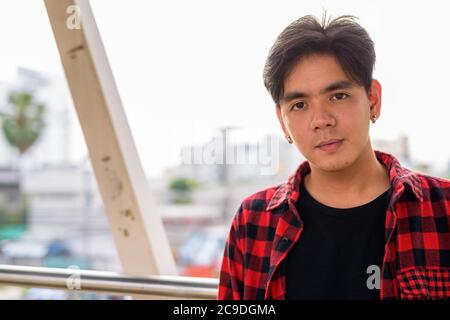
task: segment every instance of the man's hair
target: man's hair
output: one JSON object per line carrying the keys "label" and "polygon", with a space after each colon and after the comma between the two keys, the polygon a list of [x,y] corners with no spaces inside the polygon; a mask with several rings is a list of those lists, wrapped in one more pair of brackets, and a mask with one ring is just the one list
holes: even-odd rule
{"label": "man's hair", "polygon": [[284,93],[284,82],[295,65],[301,59],[316,54],[330,54],[334,56],[349,79],[364,87],[367,93],[369,93],[372,80],[372,74],[376,58],[374,44],[366,30],[354,21],[356,17],[348,15],[341,16],[329,21],[324,14],[321,24],[314,16],[308,15],[295,21],[285,28],[278,37],[271,49],[265,64],[263,75],[264,84],[271,95],[274,102],[278,105]]}

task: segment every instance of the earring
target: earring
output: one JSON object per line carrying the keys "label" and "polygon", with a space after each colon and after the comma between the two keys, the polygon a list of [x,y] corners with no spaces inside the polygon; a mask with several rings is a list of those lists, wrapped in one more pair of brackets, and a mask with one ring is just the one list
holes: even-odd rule
{"label": "earring", "polygon": [[292,144],[293,142],[292,138],[288,135],[287,134],[286,138],[289,144]]}
{"label": "earring", "polygon": [[376,122],[377,118],[376,114],[375,116],[374,114],[371,118],[371,122],[374,123]]}

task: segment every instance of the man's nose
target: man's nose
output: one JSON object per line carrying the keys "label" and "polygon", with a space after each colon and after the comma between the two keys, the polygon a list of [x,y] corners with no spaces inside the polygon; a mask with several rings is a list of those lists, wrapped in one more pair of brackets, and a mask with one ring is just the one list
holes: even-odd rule
{"label": "man's nose", "polygon": [[314,130],[327,128],[325,127],[332,127],[336,125],[336,120],[334,116],[327,111],[319,108],[321,110],[316,110],[314,113],[311,123],[311,128]]}

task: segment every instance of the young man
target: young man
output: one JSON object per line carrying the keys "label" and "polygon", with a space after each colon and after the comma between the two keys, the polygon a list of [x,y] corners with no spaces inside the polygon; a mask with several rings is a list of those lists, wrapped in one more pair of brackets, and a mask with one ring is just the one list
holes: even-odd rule
{"label": "young man", "polygon": [[276,105],[276,112],[282,129],[289,143],[293,143],[307,159],[285,183],[253,194],[243,201],[233,220],[227,240],[220,276],[218,299],[393,299],[450,298],[450,181],[411,171],[403,167],[393,155],[372,149],[369,133],[370,121],[373,125],[381,114],[381,84],[371,77],[375,61],[374,45],[367,32],[348,15],[320,23],[313,17],[307,15],[288,26],[280,35],[271,50],[264,69],[264,82]]}

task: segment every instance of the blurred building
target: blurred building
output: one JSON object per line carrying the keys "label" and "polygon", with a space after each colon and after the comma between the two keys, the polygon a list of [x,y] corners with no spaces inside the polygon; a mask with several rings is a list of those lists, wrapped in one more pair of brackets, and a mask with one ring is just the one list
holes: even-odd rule
{"label": "blurred building", "polygon": [[22,190],[29,200],[29,208],[27,232],[21,239],[19,245],[25,252],[27,242],[47,248],[39,251],[46,255],[50,249],[52,244],[61,243],[67,246],[71,256],[82,258],[88,268],[96,268],[120,271],[120,266],[111,234],[104,212],[102,203],[92,170],[82,166],[64,165],[52,166],[48,165],[42,167],[30,169],[22,172]]}
{"label": "blurred building", "polygon": [[18,170],[7,167],[0,167],[0,207],[4,208],[11,212],[19,212],[21,208],[21,199],[20,176]]}
{"label": "blurred building", "polygon": [[409,137],[403,135],[393,139],[389,140],[383,139],[374,139],[372,142],[374,149],[382,151],[389,153],[393,155],[401,162],[405,165],[412,164],[411,153],[410,155]]}

